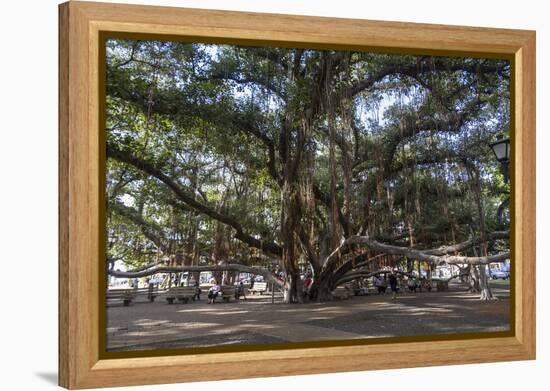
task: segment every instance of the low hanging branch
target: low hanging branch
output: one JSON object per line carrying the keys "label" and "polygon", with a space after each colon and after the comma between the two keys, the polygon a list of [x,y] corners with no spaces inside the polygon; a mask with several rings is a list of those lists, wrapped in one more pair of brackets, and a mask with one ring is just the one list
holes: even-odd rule
{"label": "low hanging branch", "polygon": [[369,258],[367,253],[354,256],[347,260],[339,267],[334,271],[333,278],[334,280],[338,280],[348,273],[354,270],[361,268],[370,264],[370,263],[378,260],[387,254],[381,253]]}
{"label": "low hanging branch", "polygon": [[[477,237],[475,240],[471,238],[463,242],[454,245],[444,246],[437,248],[429,250],[420,250],[426,254],[442,256],[458,252],[461,252],[481,243],[482,241],[481,237]],[[487,240],[490,242],[500,239],[509,239],[509,231],[496,231],[487,235]]]}
{"label": "low hanging branch", "polygon": [[263,276],[266,281],[273,283],[280,287],[284,283],[276,278],[274,274],[267,270],[259,267],[253,267],[232,263],[233,264],[228,264],[205,266],[179,266],[175,267],[161,266],[150,268],[146,270],[130,271],[125,272],[116,270],[108,270],[107,273],[111,276],[118,278],[138,278],[152,275],[160,273],[200,272],[211,271],[228,271],[248,273]]}
{"label": "low hanging branch", "polygon": [[[159,266],[159,263],[157,262],[153,262],[137,268],[133,269],[132,270],[133,273],[142,272],[157,266]],[[113,261],[113,259],[109,258],[107,258],[107,262],[110,263],[114,262]],[[108,273],[112,271],[113,270],[109,270]],[[117,260],[121,259],[122,258],[117,258]]]}
{"label": "low hanging branch", "polygon": [[326,270],[343,255],[351,251],[354,246],[365,246],[374,251],[392,255],[397,255],[412,259],[429,262],[437,265],[450,264],[456,264],[479,265],[502,261],[510,258],[510,253],[508,252],[486,257],[471,257],[451,255],[446,255],[450,252],[458,251],[457,248],[467,247],[467,245],[462,243],[458,245],[442,247],[442,248],[430,250],[419,250],[380,243],[365,236],[352,236],[347,239],[335,250],[326,258],[323,269]]}

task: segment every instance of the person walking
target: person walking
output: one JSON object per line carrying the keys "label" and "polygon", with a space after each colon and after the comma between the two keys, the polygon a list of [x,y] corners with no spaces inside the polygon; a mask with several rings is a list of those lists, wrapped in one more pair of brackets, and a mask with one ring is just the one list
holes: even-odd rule
{"label": "person walking", "polygon": [[397,290],[397,278],[395,272],[392,271],[392,272],[389,277],[390,289],[391,287],[392,295],[392,299],[394,299],[396,298]]}

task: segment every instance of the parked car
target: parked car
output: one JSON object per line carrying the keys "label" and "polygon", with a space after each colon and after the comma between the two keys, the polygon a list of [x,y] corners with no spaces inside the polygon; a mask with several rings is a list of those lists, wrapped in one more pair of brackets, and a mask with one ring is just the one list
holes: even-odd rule
{"label": "parked car", "polygon": [[501,279],[505,280],[510,278],[510,274],[509,271],[501,270],[492,270],[491,273],[491,278],[496,280],[497,279]]}

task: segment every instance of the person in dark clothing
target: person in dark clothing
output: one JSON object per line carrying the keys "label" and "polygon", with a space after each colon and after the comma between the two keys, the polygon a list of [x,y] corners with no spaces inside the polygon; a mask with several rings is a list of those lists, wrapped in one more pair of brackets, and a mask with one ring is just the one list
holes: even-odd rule
{"label": "person in dark clothing", "polygon": [[246,299],[245,290],[243,281],[241,280],[238,285],[236,290],[235,291],[235,297],[238,301],[242,295],[246,301]]}
{"label": "person in dark clothing", "polygon": [[391,287],[392,295],[392,299],[394,299],[396,298],[397,288],[397,278],[394,272],[392,272],[389,277],[390,289]]}
{"label": "person in dark clothing", "polygon": [[416,293],[418,286],[418,284],[415,278],[411,276],[409,276],[407,281],[407,285],[410,292],[412,292]]}
{"label": "person in dark clothing", "polygon": [[200,296],[202,292],[200,285],[198,281],[196,281],[194,285],[195,289],[195,291],[193,299],[195,300],[195,299],[200,301]]}

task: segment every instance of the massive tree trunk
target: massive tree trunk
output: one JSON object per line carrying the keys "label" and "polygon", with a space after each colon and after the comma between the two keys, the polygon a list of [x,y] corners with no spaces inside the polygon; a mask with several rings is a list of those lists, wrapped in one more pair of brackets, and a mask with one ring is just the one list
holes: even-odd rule
{"label": "massive tree trunk", "polygon": [[[335,95],[333,85],[333,76],[334,65],[332,56],[325,52],[322,57],[322,65],[319,80],[319,89],[325,91],[321,98],[326,111],[328,127],[329,171],[329,188],[330,196],[328,204],[329,218],[329,253],[333,253],[336,248],[340,245],[343,235],[349,234],[349,230],[351,211],[351,159],[349,155],[345,131],[351,131],[351,120],[348,116],[345,99],[348,93],[347,89],[343,96]],[[338,252],[333,256],[338,259],[327,267],[322,263],[309,259],[316,273],[309,290],[310,299],[318,301],[332,300],[333,272],[340,258]],[[344,174],[343,182],[344,192],[344,210],[342,211],[338,202],[337,189],[339,178],[337,171],[339,167],[336,156],[336,148],[338,144],[342,154],[342,170]],[[346,116],[343,122],[345,128],[339,136],[336,130],[336,111],[337,106],[341,107],[342,114]]]}
{"label": "massive tree trunk", "polygon": [[[476,203],[479,221],[479,228],[481,240],[480,247],[480,254],[483,256],[487,256],[488,252],[488,245],[486,235],[486,230],[485,215],[483,207],[481,181],[480,174],[474,165],[468,165],[468,171],[472,183],[474,198]],[[480,300],[496,300],[497,298],[493,295],[485,268],[485,265],[478,266],[479,274]]]}
{"label": "massive tree trunk", "polygon": [[479,268],[480,280],[480,288],[481,292],[480,296],[480,300],[488,301],[489,300],[497,300],[499,299],[495,296],[494,296],[490,287],[489,284],[488,276],[486,274],[485,266],[480,266]]}
{"label": "massive tree trunk", "polygon": [[474,265],[470,265],[469,268],[469,292],[474,293],[476,293],[481,292],[480,281],[479,269]]}
{"label": "massive tree trunk", "polygon": [[297,259],[298,255],[296,239],[296,227],[299,222],[300,216],[300,207],[296,188],[294,183],[287,182],[283,187],[281,205],[282,203],[281,222],[281,235],[283,252],[282,255],[282,262],[285,273],[284,298],[285,303],[301,302],[304,299],[301,293],[300,274],[297,264]]}
{"label": "massive tree trunk", "polygon": [[310,296],[311,300],[323,302],[321,301],[329,301],[333,299],[332,293],[333,283],[331,275],[325,274],[316,279],[312,285],[310,289]]}
{"label": "massive tree trunk", "polygon": [[284,303],[292,303],[302,300],[302,296],[298,291],[300,276],[297,264],[296,228],[300,218],[300,201],[297,194],[298,190],[295,176],[293,170],[293,163],[299,163],[293,161],[291,151],[291,134],[290,123],[283,125],[281,141],[281,150],[284,155],[285,166],[283,172],[283,185],[281,193],[281,229],[282,251],[282,264],[285,272],[284,299]]}

